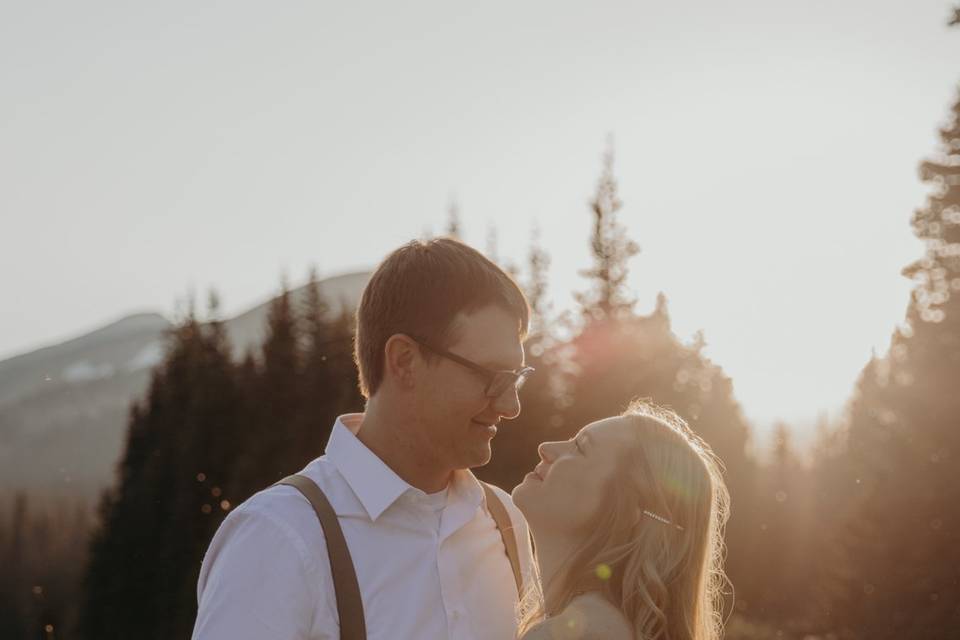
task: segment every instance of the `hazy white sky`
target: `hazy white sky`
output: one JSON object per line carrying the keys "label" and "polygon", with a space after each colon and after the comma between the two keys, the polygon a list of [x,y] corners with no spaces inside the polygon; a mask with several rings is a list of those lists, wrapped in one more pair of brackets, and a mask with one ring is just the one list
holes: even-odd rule
{"label": "hazy white sky", "polygon": [[667,294],[676,332],[685,339],[702,327],[710,356],[730,374],[746,413],[761,429],[778,417],[800,423],[841,407],[872,348],[884,351],[892,328],[902,319],[910,287],[898,271],[922,252],[909,227],[909,216],[927,193],[916,177],[916,163],[931,152],[960,78],[960,29],[945,28],[951,2],[940,0],[883,1],[565,2],[548,1],[468,3],[0,2],[0,359],[80,333],[138,310],[169,312],[188,289],[218,288],[231,315],[274,292],[283,271],[298,285],[312,262],[326,275],[372,266],[397,244],[443,226],[451,197],[460,203],[466,240],[484,249],[489,225],[499,228],[499,253],[522,260],[535,221],[553,258],[552,284],[558,308],[567,307],[588,263],[589,200],[607,132],[614,132],[625,225],[642,247],[631,277],[645,312],[660,289]]}

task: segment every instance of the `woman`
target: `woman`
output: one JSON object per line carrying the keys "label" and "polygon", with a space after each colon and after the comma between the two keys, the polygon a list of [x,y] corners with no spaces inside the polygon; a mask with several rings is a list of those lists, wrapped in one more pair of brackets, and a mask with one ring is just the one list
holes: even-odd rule
{"label": "woman", "polygon": [[644,402],[635,402],[620,416],[590,423],[569,441],[543,443],[539,449],[542,462],[513,491],[514,502],[527,518],[536,546],[543,590],[526,594],[520,632],[524,640],[572,638],[605,638],[613,640],[715,640],[721,637],[722,588],[726,581],[722,568],[722,531],[727,517],[729,501],[717,458],[675,413]]}

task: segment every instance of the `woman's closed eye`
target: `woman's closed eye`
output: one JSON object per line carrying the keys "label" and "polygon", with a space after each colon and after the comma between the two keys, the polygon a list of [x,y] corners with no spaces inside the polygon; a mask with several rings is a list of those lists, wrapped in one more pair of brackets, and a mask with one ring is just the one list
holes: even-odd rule
{"label": "woman's closed eye", "polygon": [[574,443],[577,449],[580,454],[585,456],[586,455],[579,438],[575,438]]}

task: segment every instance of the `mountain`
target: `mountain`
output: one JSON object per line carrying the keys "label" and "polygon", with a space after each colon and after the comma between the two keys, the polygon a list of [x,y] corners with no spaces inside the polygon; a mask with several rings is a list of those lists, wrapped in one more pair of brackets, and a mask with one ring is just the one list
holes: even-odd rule
{"label": "mountain", "polygon": [[51,383],[72,382],[110,377],[117,373],[151,366],[158,361],[158,339],[170,326],[169,321],[158,313],[143,313],[127,317],[75,339],[0,361],[0,406],[23,397],[32,395]]}
{"label": "mountain", "polygon": [[[101,490],[112,482],[114,468],[124,445],[129,407],[146,392],[152,368],[162,360],[170,321],[158,313],[137,313],[74,339],[0,361],[0,504],[20,489],[43,498],[79,497],[93,501]],[[272,300],[267,301],[225,321],[224,325],[238,359],[249,349],[256,351],[266,335],[267,311]],[[355,309],[370,273],[351,273],[320,281],[320,290],[334,315]],[[303,303],[306,286],[290,291],[294,305]]]}

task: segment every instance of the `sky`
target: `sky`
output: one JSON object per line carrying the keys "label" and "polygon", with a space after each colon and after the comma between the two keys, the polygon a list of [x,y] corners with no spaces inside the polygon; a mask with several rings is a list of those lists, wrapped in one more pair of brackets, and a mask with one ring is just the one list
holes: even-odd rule
{"label": "sky", "polygon": [[573,308],[572,293],[586,286],[578,271],[589,266],[590,199],[608,134],[613,136],[624,226],[642,248],[631,264],[630,283],[642,312],[652,310],[657,292],[666,293],[675,332],[684,341],[703,330],[707,355],[730,375],[745,414],[762,433],[778,420],[809,427],[821,414],[837,419],[870,352],[885,353],[892,330],[902,321],[911,286],[899,271],[923,252],[908,223],[928,192],[917,176],[917,163],[931,154],[960,82],[960,30],[945,27],[951,3],[938,0],[886,1],[570,2],[532,0],[528,2],[391,2],[0,3],[0,359],[78,335],[137,311],[172,313],[188,292],[217,289],[230,316],[274,294],[284,274],[296,286],[314,263],[325,276],[370,268],[407,239],[443,231],[451,201],[459,206],[465,240],[484,250],[494,228],[498,257],[522,264],[534,227],[551,257],[551,292],[556,310]]}

